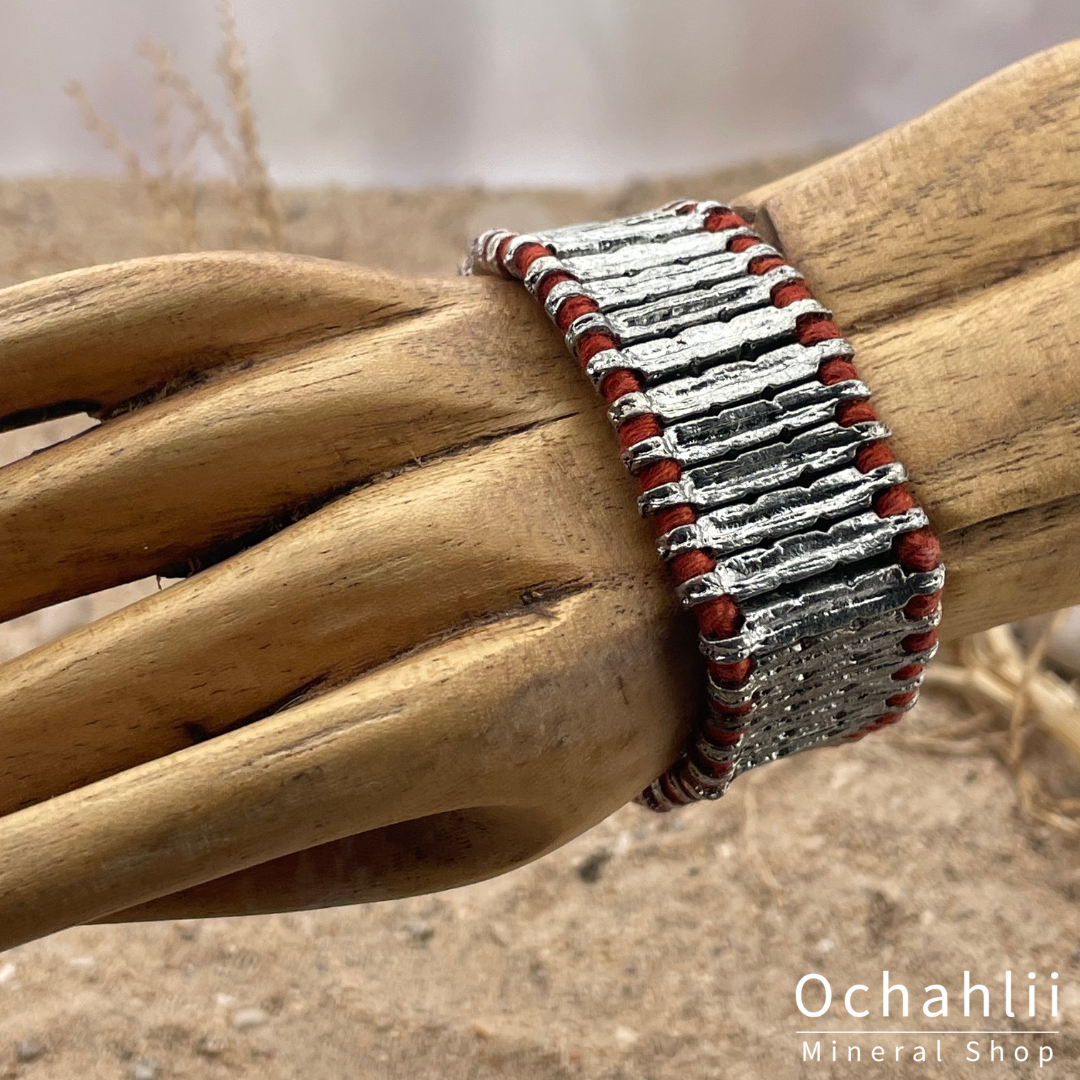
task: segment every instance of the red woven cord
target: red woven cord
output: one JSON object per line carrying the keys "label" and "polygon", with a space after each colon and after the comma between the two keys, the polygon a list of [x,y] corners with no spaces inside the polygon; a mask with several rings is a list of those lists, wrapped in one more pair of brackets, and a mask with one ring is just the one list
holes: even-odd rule
{"label": "red woven cord", "polygon": [[818,375],[820,381],[826,385],[832,385],[844,381],[857,379],[857,373],[853,364],[842,358],[837,357],[825,360],[819,368]]}
{"label": "red woven cord", "polygon": [[499,269],[504,273],[511,273],[505,261],[506,251],[509,244],[515,237],[514,235],[509,235],[500,242],[496,249],[495,261]]}
{"label": "red woven cord", "polygon": [[513,265],[507,267],[516,276],[523,279],[534,261],[539,258],[550,256],[552,252],[540,243],[524,243],[514,254]]}
{"label": "red woven cord", "polygon": [[688,504],[680,504],[659,511],[654,516],[654,527],[657,535],[661,536],[680,526],[686,526],[696,523],[697,515]]}
{"label": "red woven cord", "polygon": [[785,261],[781,256],[764,255],[760,255],[751,260],[748,265],[748,272],[755,275],[763,275],[769,271],[780,267],[786,265]]}
{"label": "red woven cord", "polygon": [[774,286],[771,293],[771,300],[774,306],[782,308],[798,300],[813,299],[804,281],[792,281]]}
{"label": "red woven cord", "polygon": [[671,560],[670,565],[673,576],[678,584],[682,584],[692,579],[711,572],[716,566],[715,560],[701,550],[692,550],[676,556]]}
{"label": "red woven cord", "polygon": [[705,231],[716,232],[737,228],[745,227],[747,223],[743,218],[729,209],[721,207],[711,210],[706,216],[704,222]]}
{"label": "red woven cord", "polygon": [[937,641],[937,632],[935,628],[924,632],[911,634],[902,640],[901,645],[904,650],[909,653],[921,652],[931,648]]}
{"label": "red woven cord", "polygon": [[[737,689],[745,684],[754,668],[754,663],[751,657],[743,660],[728,663],[710,662],[708,668],[713,681],[718,685],[726,689]],[[732,607],[737,618],[738,612],[737,607],[732,600]],[[732,624],[732,634],[737,625],[733,619]]]}
{"label": "red woven cord", "polygon": [[924,668],[923,664],[912,663],[903,666],[895,671],[891,676],[894,681],[903,681],[917,677],[923,672]]}
{"label": "red woven cord", "polygon": [[577,345],[577,354],[579,362],[582,368],[586,367],[591,359],[601,351],[618,348],[619,342],[610,336],[599,331],[590,331],[582,336]]}
{"label": "red woven cord", "polygon": [[[609,373],[604,379],[600,387],[601,394],[610,405],[628,393],[640,392],[642,388],[639,380],[633,372],[625,369],[619,369]],[[599,338],[604,335],[594,335]]]}
{"label": "red woven cord", "polygon": [[634,445],[646,439],[659,436],[662,431],[656,417],[652,414],[644,414],[632,418],[623,423],[618,430],[620,447],[624,452]]}
{"label": "red woven cord", "polygon": [[556,284],[577,280],[567,272],[563,271],[552,271],[543,277],[537,289],[537,298],[542,305],[546,304],[549,294]]}
{"label": "red woven cord", "polygon": [[933,593],[917,595],[911,598],[904,607],[906,618],[913,620],[925,618],[937,611],[940,605],[941,589]]}
{"label": "red woven cord", "polygon": [[595,301],[588,297],[581,295],[570,297],[561,304],[556,312],[555,321],[560,331],[565,334],[573,322],[582,315],[599,312],[599,307]]}
{"label": "red woven cord", "polygon": [[918,690],[913,690],[909,692],[893,695],[886,699],[886,704],[894,708],[904,706],[914,702],[918,695]]}
{"label": "red woven cord", "polygon": [[666,484],[676,483],[681,477],[681,469],[676,461],[669,459],[665,459],[647,468],[640,473],[638,477],[640,488],[643,493]]}

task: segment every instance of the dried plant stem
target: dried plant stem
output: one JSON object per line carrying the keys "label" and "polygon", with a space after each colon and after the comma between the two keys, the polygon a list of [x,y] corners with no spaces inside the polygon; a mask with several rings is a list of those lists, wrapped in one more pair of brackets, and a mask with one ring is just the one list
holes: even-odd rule
{"label": "dried plant stem", "polygon": [[68,96],[72,98],[79,110],[85,127],[101,141],[120,161],[130,179],[145,184],[148,178],[137,153],[129,146],[116,129],[97,112],[84,86],[76,80],[71,80],[64,88]]}
{"label": "dried plant stem", "polygon": [[[196,209],[195,152],[204,136],[222,162],[230,182],[226,188],[235,221],[242,235],[237,246],[250,246],[253,235],[258,246],[281,249],[283,241],[283,221],[271,181],[260,152],[258,134],[251,103],[248,77],[230,0],[218,0],[223,44],[218,63],[234,114],[237,134],[234,141],[186,76],[178,70],[168,49],[145,39],[138,50],[152,65],[152,93],[156,170],[152,172],[143,163],[139,155],[95,109],[83,85],[73,81],[66,89],[78,106],[86,126],[119,159],[129,179],[145,190],[161,213],[162,220],[175,223],[180,247],[187,250],[201,249]],[[175,139],[177,103],[187,115],[188,124],[180,123],[181,135]]]}
{"label": "dried plant stem", "polygon": [[1066,613],[1058,613],[1026,656],[1009,627],[999,627],[967,639],[961,647],[960,664],[934,663],[926,669],[925,688],[958,694],[979,712],[966,723],[923,736],[907,736],[905,745],[944,753],[948,745],[980,748],[994,751],[1016,776],[1022,811],[1030,818],[1071,833],[1080,834],[1080,800],[1054,798],[1030,766],[1028,734],[1038,727],[1080,763],[1080,695],[1076,690],[1041,665],[1050,640]]}
{"label": "dried plant stem", "polygon": [[173,157],[172,116],[173,97],[167,76],[172,61],[168,51],[145,39],[140,46],[140,52],[152,64],[154,71],[152,91],[154,125],[156,137],[156,152],[159,183],[170,200],[178,220],[183,248],[196,251],[200,246],[195,210],[195,195],[190,156],[182,156],[180,172],[176,170]]}
{"label": "dried plant stem", "polygon": [[257,214],[266,226],[272,247],[280,249],[282,238],[282,220],[267,169],[260,152],[258,133],[251,104],[249,81],[231,0],[218,0],[218,10],[223,42],[218,64],[229,93],[243,155],[244,184],[251,193]]}

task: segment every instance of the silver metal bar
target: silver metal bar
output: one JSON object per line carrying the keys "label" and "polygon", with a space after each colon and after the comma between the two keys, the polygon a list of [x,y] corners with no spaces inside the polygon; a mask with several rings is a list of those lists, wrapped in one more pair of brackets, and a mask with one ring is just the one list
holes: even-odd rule
{"label": "silver metal bar", "polygon": [[743,685],[734,689],[721,686],[710,675],[707,680],[710,698],[720,705],[733,709],[746,704],[752,699],[765,700],[775,685],[781,692],[817,675],[821,671],[830,670],[842,674],[848,667],[890,663],[892,671],[909,663],[922,663],[935,649],[912,653],[904,652],[901,641],[912,634],[924,633],[938,625],[939,613],[920,619],[907,619],[902,608],[889,611],[869,621],[798,641],[763,656],[755,654],[755,666]]}
{"label": "silver metal bar", "polygon": [[661,554],[667,558],[695,549],[703,549],[718,557],[809,528],[820,522],[833,520],[870,508],[876,494],[907,479],[906,471],[898,462],[862,474],[854,467],[826,474],[805,487],[783,488],[767,492],[751,502],[731,504],[703,514],[691,525],[679,526],[658,538],[657,544]]}
{"label": "silver metal bar", "polygon": [[562,258],[564,268],[578,278],[589,283],[602,279],[623,278],[627,275],[635,275],[647,270],[675,266],[708,256],[717,256],[726,252],[730,242],[740,236],[756,237],[749,228],[742,227],[716,232],[696,232],[653,243],[634,245],[613,251]]}
{"label": "silver metal bar", "polygon": [[585,226],[573,226],[540,232],[529,238],[551,248],[558,257],[564,260],[577,257],[607,253],[628,246],[655,243],[669,238],[703,231],[706,218],[711,211],[721,208],[719,203],[701,202],[690,212],[682,214],[673,213],[651,218],[626,221],[618,219],[605,223],[591,223]]}
{"label": "silver metal bar", "polygon": [[547,229],[536,234],[545,242],[568,235],[575,235],[602,232],[616,225],[630,227],[650,224],[657,221],[678,216],[689,209],[703,205],[710,209],[719,209],[730,210],[726,205],[715,202],[701,203],[695,200],[677,199],[651,210],[610,220],[579,223]]}
{"label": "silver metal bar", "polygon": [[837,405],[846,400],[868,399],[869,389],[856,379],[828,385],[815,381],[778,395],[772,399],[759,399],[710,416],[668,426],[660,435],[647,438],[629,446],[622,455],[624,463],[633,472],[664,458],[674,459],[684,466],[696,465],[730,456],[760,444],[778,441],[799,431],[825,424],[834,418]]}
{"label": "silver metal bar", "polygon": [[722,282],[710,288],[681,293],[644,304],[623,308],[607,314],[610,324],[623,346],[677,334],[693,326],[718,320],[725,320],[771,303],[771,293],[776,286],[801,279],[801,275],[789,265],[783,265],[763,275],[749,275]]}
{"label": "silver metal bar", "polygon": [[[735,403],[764,396],[783,387],[815,378],[822,362],[833,357],[850,358],[855,353],[849,343],[840,338],[808,346],[791,344],[762,354],[752,359],[734,361],[712,368],[700,375],[687,376],[656,383],[644,392],[641,411],[653,413],[665,424],[723,409]],[[608,412],[614,423],[618,424],[640,406],[636,399],[623,405],[626,398],[619,399]]]}
{"label": "silver metal bar", "polygon": [[901,680],[893,680],[892,674],[907,664],[922,662],[903,652],[899,645],[900,637],[878,639],[874,651],[839,651],[819,650],[813,654],[814,662],[808,661],[801,666],[789,665],[777,669],[761,666],[762,676],[755,684],[733,689],[717,686],[711,679],[709,683],[709,699],[724,708],[735,709],[753,702],[756,708],[755,716],[771,702],[780,701],[786,705],[796,696],[817,688],[823,691],[826,687],[849,685],[880,676],[890,681],[894,689],[889,693],[900,693]]}
{"label": "silver metal bar", "polygon": [[700,643],[703,654],[719,663],[731,663],[840,628],[904,606],[915,595],[932,593],[943,587],[944,573],[940,568],[924,573],[906,572],[897,563],[868,570],[855,568],[835,571],[799,588],[753,599],[742,606],[744,623],[739,633],[731,637],[717,640],[701,637]]}
{"label": "silver metal bar", "polygon": [[691,327],[672,337],[647,341],[618,350],[607,350],[596,355],[589,363],[587,373],[597,384],[612,368],[625,367],[640,372],[648,385],[674,376],[697,374],[720,362],[745,360],[776,347],[794,336],[798,317],[809,314],[831,315],[828,310],[813,300],[798,300],[784,308],[766,307],[736,316],[727,322],[717,322]]}
{"label": "silver metal bar", "polygon": [[[666,263],[639,271],[628,276],[598,277],[590,274],[589,284],[593,294],[604,311],[609,313],[631,306],[646,303],[690,291],[709,288],[723,282],[747,275],[750,262],[759,257],[780,255],[776,249],[764,243],[757,243],[740,252],[724,250],[717,254],[710,254],[681,263]],[[730,237],[725,244],[736,235],[745,235],[748,230],[733,230],[722,235]]]}
{"label": "silver metal bar", "polygon": [[889,551],[895,537],[929,524],[925,513],[918,508],[884,518],[872,512],[842,519],[827,529],[810,531],[786,537],[765,548],[751,549],[723,560],[713,571],[688,580],[677,587],[676,593],[683,602],[692,605],[725,595],[738,601],[772,592],[807,578],[815,577],[842,565],[862,562]]}
{"label": "silver metal bar", "polygon": [[788,443],[776,443],[745,452],[732,460],[712,463],[688,470],[679,481],[659,486],[642,494],[638,501],[641,512],[647,515],[670,506],[687,503],[699,510],[707,511],[728,503],[744,501],[770,489],[792,486],[803,476],[811,476],[844,466],[851,463],[860,444],[886,438],[889,430],[877,422],[858,423],[847,427],[831,422],[798,435]]}

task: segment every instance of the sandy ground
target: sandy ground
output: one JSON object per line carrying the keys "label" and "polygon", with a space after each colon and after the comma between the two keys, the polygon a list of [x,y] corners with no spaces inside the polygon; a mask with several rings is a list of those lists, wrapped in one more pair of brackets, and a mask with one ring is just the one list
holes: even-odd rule
{"label": "sandy ground", "polygon": [[[0,1077],[49,1078],[456,1078],[665,1080],[861,1077],[942,1078],[1076,1076],[1080,1036],[1080,878],[1073,846],[1059,835],[1021,820],[1010,776],[992,758],[925,754],[908,746],[911,730],[934,727],[947,706],[928,700],[904,726],[841,751],[819,751],[752,774],[721,802],[658,818],[630,805],[559,852],[502,878],[437,896],[311,913],[195,922],[77,928],[0,955]],[[289,248],[417,273],[451,273],[468,235],[492,223],[527,228],[634,209],[680,194],[727,197],[790,167],[784,163],[606,193],[284,193]],[[122,183],[76,180],[0,183],[0,284],[80,265],[177,248],[168,224]],[[10,656],[135,597],[152,585],[136,584],[0,626],[0,657]],[[199,205],[203,244],[208,247],[256,244],[230,217],[226,191],[210,188]],[[835,995],[831,1010],[815,1021],[796,1011],[794,987],[810,971],[828,977]],[[0,461],[70,432],[70,420],[55,428],[0,438]],[[912,1016],[881,1018],[882,970],[909,989]],[[991,989],[990,1016],[962,1016],[963,972]],[[949,1015],[929,1020],[920,1009],[931,983],[948,988]],[[870,1035],[878,1030],[975,1029],[1010,1031],[1011,1035]],[[843,993],[852,984],[866,984],[866,1018],[844,1013]],[[1013,971],[1015,1018],[1005,1016],[1002,978]],[[1026,1009],[1027,972],[1037,972],[1037,1014]],[[1058,972],[1060,1016],[1050,1016],[1050,972]],[[823,1061],[803,1061],[802,1046],[821,1038]],[[796,1032],[820,1028],[861,1034],[811,1037]],[[988,1061],[991,1037],[1005,1050],[1004,1062]],[[1038,1068],[1038,1046],[1052,1047],[1054,1060]],[[847,1065],[848,1046],[860,1046],[861,1062]],[[911,1062],[918,1045],[929,1050],[926,1064]],[[1027,1047],[1032,1060],[1016,1064],[1016,1048]]]}

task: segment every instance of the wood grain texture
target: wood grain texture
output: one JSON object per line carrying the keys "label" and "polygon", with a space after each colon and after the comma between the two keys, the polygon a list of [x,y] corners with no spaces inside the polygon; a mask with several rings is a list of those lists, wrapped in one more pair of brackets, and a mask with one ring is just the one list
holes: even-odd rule
{"label": "wood grain texture", "polygon": [[1080,304],[1080,255],[1060,256],[1001,283],[888,322],[874,330],[853,336],[859,373],[874,390],[875,407],[894,432],[895,450],[913,475],[915,492],[943,534],[1080,492]]}
{"label": "wood grain texture", "polygon": [[3,358],[3,380],[0,386],[0,428],[43,416],[72,411],[108,411],[149,390],[257,355],[266,355],[426,309],[437,301],[431,285],[326,260],[282,254],[230,252],[168,255],[73,271],[0,289],[0,354]]}
{"label": "wood grain texture", "polygon": [[660,563],[635,510],[633,486],[615,454],[607,452],[610,436],[603,418],[587,414],[504,439],[497,445],[445,459],[343,498],[236,557],[0,668],[0,814],[193,744],[386,661],[440,635],[520,606],[525,598],[602,582],[663,587]]}
{"label": "wood grain texture", "polygon": [[1080,246],[1080,41],[1072,41],[1040,53],[993,75],[923,115],[825,161],[755,191],[736,201],[761,210],[791,261],[807,275],[819,297],[848,329],[892,318],[897,313],[1003,279],[1043,257]]}
{"label": "wood grain texture", "polygon": [[[365,831],[439,814],[436,830],[450,811],[481,807],[490,823],[506,808],[510,827],[501,842],[504,855],[516,835],[515,863],[538,855],[606,816],[634,794],[634,777],[658,771],[674,753],[685,727],[670,722],[673,709],[685,723],[690,711],[687,643],[682,635],[656,634],[657,626],[672,627],[667,589],[633,583],[612,589],[598,588],[465,634],[371,673],[361,680],[249,727],[0,819],[0,844],[6,856],[0,867],[0,941],[3,947],[279,856]],[[462,883],[509,868],[470,841],[478,820],[465,815],[474,828],[458,832],[458,857],[427,862],[391,857],[369,861],[363,840],[356,843],[348,899],[378,899]],[[239,889],[240,908],[267,902],[266,891]],[[385,835],[372,837],[372,854],[384,852]],[[345,892],[340,865],[335,886]]]}
{"label": "wood grain texture", "polygon": [[[419,283],[293,258],[257,270],[246,255],[201,256],[219,295],[199,292],[183,259],[84,270],[74,305],[69,275],[0,295],[17,317],[15,363],[0,362],[3,414],[64,409],[84,391],[105,410],[140,394],[133,411],[72,442],[0,471],[0,602],[11,612],[189,558],[223,559],[181,584],[0,668],[0,754],[6,814],[0,821],[0,947],[85,919],[267,910],[392,896],[462,883],[518,864],[596,822],[672,760],[701,687],[689,628],[669,598],[602,411],[528,301],[506,283]],[[859,364],[941,538],[949,571],[943,632],[954,635],[1080,600],[1080,393],[1077,304],[1077,44],[1070,43],[1001,73],[913,123],[747,197],[855,340]]]}
{"label": "wood grain texture", "polygon": [[[175,576],[189,562],[216,558],[253,532],[265,535],[269,522],[302,511],[386,471],[459,447],[598,406],[590,388],[566,361],[565,346],[520,288],[493,280],[459,279],[428,285],[425,311],[266,358],[252,358],[245,367],[158,400],[0,471],[0,562],[20,568],[0,580],[0,620],[52,603],[158,573]],[[410,282],[403,281],[399,300],[386,296],[386,277],[345,268],[339,288],[371,289],[391,311],[405,310]],[[186,263],[150,266],[153,284],[173,296],[190,271]],[[231,316],[258,322],[258,309],[247,313],[233,294]],[[301,291],[311,270],[306,260],[293,259]],[[169,265],[180,283],[174,291],[165,279]],[[325,279],[326,263],[310,260]],[[152,341],[167,331],[154,325]],[[82,275],[88,294],[93,274]]]}

